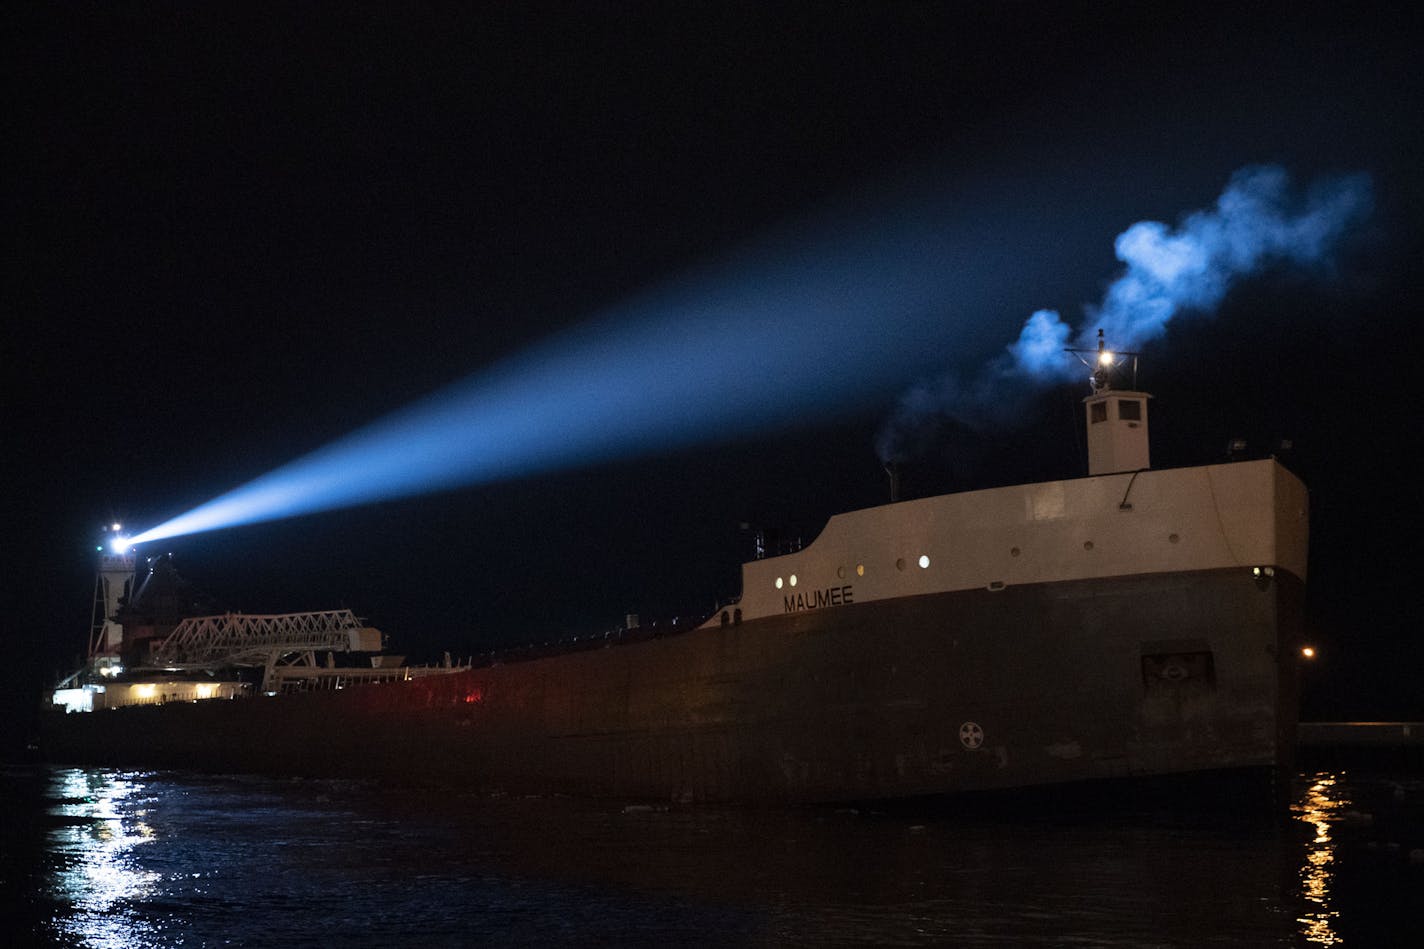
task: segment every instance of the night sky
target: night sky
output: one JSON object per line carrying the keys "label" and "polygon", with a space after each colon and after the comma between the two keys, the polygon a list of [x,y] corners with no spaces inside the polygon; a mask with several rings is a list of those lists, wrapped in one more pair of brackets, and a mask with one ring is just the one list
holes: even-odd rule
{"label": "night sky", "polygon": [[[7,92],[4,318],[5,688],[17,715],[85,648],[98,528],[111,519],[146,528],[681,276],[819,220],[849,228],[886,193],[946,195],[933,224],[974,279],[946,300],[945,337],[900,379],[765,431],[700,431],[673,448],[430,495],[166,541],[180,572],[230,608],[256,612],[352,607],[418,660],[613,628],[625,614],[693,617],[735,593],[753,524],[810,541],[831,513],[884,502],[888,491],[874,443],[900,392],[937,365],[970,373],[1013,341],[1029,312],[1051,306],[1076,325],[1119,270],[1112,239],[1134,222],[1208,208],[1236,168],[1274,162],[1304,185],[1324,174],[1368,173],[1376,209],[1319,271],[1272,268],[1235,286],[1215,313],[1184,316],[1145,351],[1140,385],[1153,393],[1153,462],[1163,467],[1221,460],[1233,436],[1263,453],[1280,437],[1295,445],[1282,459],[1312,488],[1311,626],[1324,658],[1307,673],[1307,715],[1417,718],[1424,714],[1424,631],[1412,562],[1420,519],[1418,394],[1424,217],[1424,26],[1419,15],[1363,4],[1252,9],[1098,2],[939,4],[493,4],[473,10],[410,5],[280,8],[84,4],[12,14],[3,56]],[[1012,430],[967,431],[948,424],[905,471],[907,489],[919,494],[1082,474],[1077,386],[1038,392]],[[814,359],[815,347],[791,333],[783,360]],[[761,379],[728,374],[719,386],[754,392]]]}

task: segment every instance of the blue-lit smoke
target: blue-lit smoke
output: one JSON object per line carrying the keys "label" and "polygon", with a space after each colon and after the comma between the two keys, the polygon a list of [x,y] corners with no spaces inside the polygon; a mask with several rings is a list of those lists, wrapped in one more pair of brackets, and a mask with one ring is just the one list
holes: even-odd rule
{"label": "blue-lit smoke", "polygon": [[[920,191],[823,217],[605,312],[591,321],[134,537],[134,544],[648,453],[823,420],[829,411],[874,404],[908,379],[944,364],[957,340],[983,320],[986,275],[963,245],[955,246],[956,195]],[[1324,262],[1344,231],[1369,209],[1369,184],[1363,176],[1325,181],[1298,197],[1281,169],[1247,168],[1235,174],[1213,210],[1188,215],[1175,230],[1154,222],[1138,223],[1118,237],[1115,248],[1126,269],[1083,323],[1082,346],[1100,326],[1114,347],[1131,348],[1160,335],[1176,313],[1212,309],[1235,280],[1271,261],[1308,265]],[[1061,351],[1074,337],[1056,311],[1039,310],[1001,357],[968,380],[946,375],[909,392],[879,441],[882,457],[902,457],[926,419],[949,416],[967,423],[992,417],[1006,392],[1063,378],[1078,369]]]}
{"label": "blue-lit smoke", "polygon": [[879,208],[877,216],[842,211],[752,247],[726,261],[654,290],[583,325],[134,537],[134,544],[214,529],[247,524],[663,450],[809,422],[823,424],[828,411],[881,401],[916,373],[932,370],[957,331],[946,310],[977,277],[967,263],[950,267],[947,232],[956,208],[945,194],[926,202],[922,195]]}
{"label": "blue-lit smoke", "polygon": [[1088,307],[1076,336],[1056,310],[1037,310],[1026,321],[1017,340],[971,380],[949,373],[917,385],[905,394],[878,438],[878,450],[884,460],[901,460],[917,452],[931,429],[944,417],[971,428],[997,417],[1014,401],[1004,395],[1069,379],[1085,370],[1064,348],[1094,349],[1098,328],[1113,349],[1132,350],[1163,335],[1169,322],[1180,313],[1210,314],[1234,284],[1269,265],[1316,267],[1326,264],[1345,233],[1368,214],[1372,201],[1370,180],[1363,174],[1324,179],[1302,194],[1296,193],[1285,170],[1277,166],[1252,166],[1235,172],[1212,209],[1189,213],[1175,229],[1156,221],[1137,222],[1117,237],[1114,252],[1125,268],[1108,288],[1100,305]]}

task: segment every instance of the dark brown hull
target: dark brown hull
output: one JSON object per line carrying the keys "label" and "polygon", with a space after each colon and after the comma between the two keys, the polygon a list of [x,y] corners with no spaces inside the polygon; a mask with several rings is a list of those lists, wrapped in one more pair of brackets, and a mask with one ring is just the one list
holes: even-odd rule
{"label": "dark brown hull", "polygon": [[46,717],[45,751],[53,761],[89,764],[453,782],[509,791],[696,801],[833,801],[898,798],[1129,777],[1288,766],[1295,741],[1294,653],[1300,632],[1303,585],[1286,571],[1256,579],[1248,567],[940,593],[787,614],[615,646],[335,692],[125,708]]}

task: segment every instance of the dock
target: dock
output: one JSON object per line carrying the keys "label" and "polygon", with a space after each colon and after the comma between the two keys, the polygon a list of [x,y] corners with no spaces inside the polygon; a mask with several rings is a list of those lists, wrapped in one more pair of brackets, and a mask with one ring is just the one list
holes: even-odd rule
{"label": "dock", "polygon": [[1424,770],[1424,721],[1383,721],[1336,722],[1299,722],[1297,736],[1298,762],[1303,768],[1335,768],[1350,767]]}

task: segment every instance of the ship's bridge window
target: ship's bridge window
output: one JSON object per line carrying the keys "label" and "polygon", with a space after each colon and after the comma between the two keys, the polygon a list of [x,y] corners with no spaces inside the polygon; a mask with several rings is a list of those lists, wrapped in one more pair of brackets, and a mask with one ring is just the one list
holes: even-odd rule
{"label": "ship's bridge window", "polygon": [[1102,422],[1107,420],[1107,407],[1106,402],[1099,401],[1090,405],[1090,422],[1095,423]]}
{"label": "ship's bridge window", "polygon": [[1141,403],[1137,400],[1121,400],[1118,404],[1118,411],[1119,419],[1137,421],[1141,419]]}

